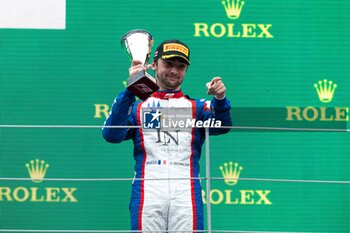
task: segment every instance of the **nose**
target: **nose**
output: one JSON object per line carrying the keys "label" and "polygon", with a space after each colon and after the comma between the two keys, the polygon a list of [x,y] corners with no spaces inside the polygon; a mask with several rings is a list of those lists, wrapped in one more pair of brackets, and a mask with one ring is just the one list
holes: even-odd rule
{"label": "nose", "polygon": [[177,70],[175,66],[173,66],[172,68],[171,66],[170,72],[172,76],[178,75],[177,74]]}

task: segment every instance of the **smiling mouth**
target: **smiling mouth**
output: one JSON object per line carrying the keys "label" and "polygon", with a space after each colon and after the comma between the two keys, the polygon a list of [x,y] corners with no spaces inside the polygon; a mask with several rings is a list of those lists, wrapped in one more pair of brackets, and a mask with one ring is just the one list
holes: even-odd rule
{"label": "smiling mouth", "polygon": [[179,80],[178,79],[178,77],[170,76],[169,79],[175,81]]}

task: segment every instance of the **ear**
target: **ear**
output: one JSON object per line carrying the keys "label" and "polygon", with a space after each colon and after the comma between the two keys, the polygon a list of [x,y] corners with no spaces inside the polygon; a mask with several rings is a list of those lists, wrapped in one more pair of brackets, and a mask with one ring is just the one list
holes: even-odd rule
{"label": "ear", "polygon": [[157,67],[157,63],[154,61],[153,60],[151,66],[152,70],[156,70]]}

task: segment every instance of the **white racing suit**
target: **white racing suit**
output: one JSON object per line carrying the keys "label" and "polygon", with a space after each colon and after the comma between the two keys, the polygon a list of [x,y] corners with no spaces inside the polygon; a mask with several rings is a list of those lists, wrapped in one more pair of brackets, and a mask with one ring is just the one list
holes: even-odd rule
{"label": "white racing suit", "polygon": [[[141,127],[136,129],[116,128],[103,128],[102,132],[106,142],[119,143],[125,140],[132,139],[134,143],[135,179],[132,185],[131,201],[129,206],[131,218],[131,229],[141,231],[184,231],[203,230],[204,226],[203,219],[203,206],[200,181],[192,178],[199,178],[199,161],[201,153],[201,148],[205,138],[204,128],[192,128],[186,132],[175,131],[171,132],[164,130],[145,130]],[[127,90],[118,95],[113,104],[110,114],[105,122],[105,126],[127,125],[142,126],[144,118],[143,109],[149,107],[175,108],[180,107],[190,109],[193,119],[204,121],[211,118],[221,121],[221,126],[231,126],[230,103],[227,99],[207,101],[203,99],[199,100],[192,100],[179,91],[166,92],[160,91],[156,92],[150,97],[144,101],[136,101],[132,93]],[[214,135],[226,133],[230,130],[210,128],[210,134]]]}

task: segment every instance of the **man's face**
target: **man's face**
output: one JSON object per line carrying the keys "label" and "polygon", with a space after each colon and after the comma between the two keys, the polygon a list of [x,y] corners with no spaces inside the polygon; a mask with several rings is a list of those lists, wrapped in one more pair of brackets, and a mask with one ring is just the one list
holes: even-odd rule
{"label": "man's face", "polygon": [[165,59],[167,60],[160,59],[159,58],[157,62],[153,62],[152,65],[153,70],[154,70],[158,80],[158,85],[160,86],[160,90],[180,90],[180,86],[184,79],[185,74],[187,70],[188,64],[184,62],[181,58],[179,58],[173,57],[175,58]]}

